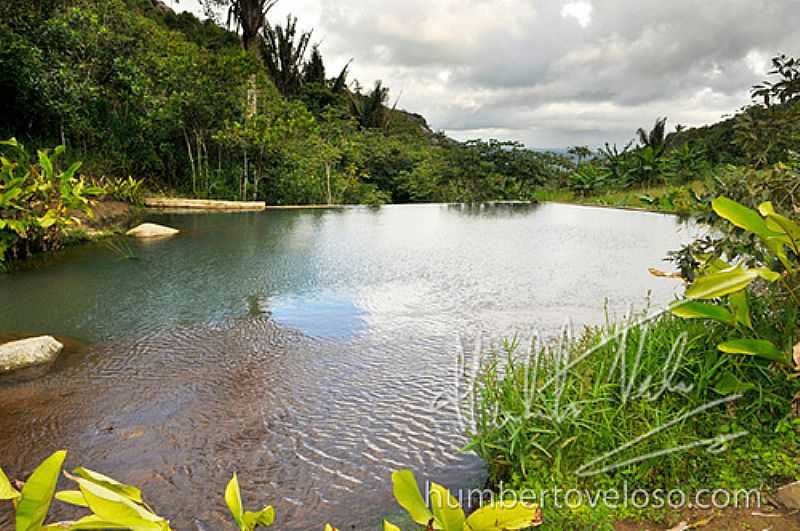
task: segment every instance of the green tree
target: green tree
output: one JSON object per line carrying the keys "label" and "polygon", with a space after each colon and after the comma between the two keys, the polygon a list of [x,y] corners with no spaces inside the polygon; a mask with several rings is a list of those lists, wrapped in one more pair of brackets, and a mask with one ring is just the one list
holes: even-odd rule
{"label": "green tree", "polygon": [[365,95],[363,95],[357,92],[351,96],[351,111],[361,127],[367,129],[371,128],[380,129],[384,129],[388,126],[390,118],[389,110],[386,106],[389,96],[389,88],[383,86],[382,81],[377,80],[372,91]]}
{"label": "green tree", "polygon": [[304,65],[303,74],[303,81],[306,83],[314,83],[327,84],[325,65],[318,45],[314,45],[308,62]]}
{"label": "green tree", "polygon": [[577,164],[580,165],[583,160],[589,158],[592,154],[592,150],[587,146],[573,146],[568,149],[568,153],[572,155],[577,158]]}
{"label": "green tree", "polygon": [[227,8],[227,21],[228,27],[235,27],[237,31],[241,31],[241,37],[242,47],[246,50],[254,50],[261,30],[267,23],[267,13],[275,6],[279,0],[200,0],[210,14],[217,8]]}
{"label": "green tree", "polygon": [[[274,26],[267,24],[263,31],[263,40],[261,48],[261,57],[271,77],[282,94],[287,97],[296,96],[300,91],[304,80],[305,60],[305,55],[313,32],[297,32],[297,18],[288,15],[284,26],[278,25]],[[316,49],[316,55],[321,65],[321,56]],[[324,66],[322,72],[324,80]],[[319,69],[319,64],[315,68]]]}
{"label": "green tree", "polygon": [[640,147],[645,148],[651,148],[657,157],[663,154],[667,147],[667,142],[666,127],[667,117],[657,118],[653,127],[649,132],[642,128],[637,129],[637,135],[640,143]]}

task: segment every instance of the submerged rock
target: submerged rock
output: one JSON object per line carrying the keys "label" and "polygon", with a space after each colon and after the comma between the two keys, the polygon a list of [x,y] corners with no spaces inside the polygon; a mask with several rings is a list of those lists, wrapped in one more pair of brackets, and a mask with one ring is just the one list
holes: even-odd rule
{"label": "submerged rock", "polygon": [[176,235],[181,231],[176,229],[151,223],[144,223],[128,231],[126,235],[141,238],[155,238],[168,237]]}
{"label": "submerged rock", "polygon": [[36,378],[44,375],[63,350],[63,345],[52,336],[43,336],[14,341],[0,345],[0,379],[17,381]]}

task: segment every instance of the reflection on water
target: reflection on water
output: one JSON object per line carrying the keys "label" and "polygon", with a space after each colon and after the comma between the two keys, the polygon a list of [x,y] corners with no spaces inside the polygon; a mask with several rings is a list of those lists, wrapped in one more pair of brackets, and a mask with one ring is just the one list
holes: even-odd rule
{"label": "reflection on water", "polygon": [[[249,504],[275,503],[282,529],[317,529],[326,520],[357,529],[370,529],[392,508],[389,473],[402,466],[455,488],[479,486],[485,473],[478,458],[458,451],[466,443],[454,403],[442,399],[459,373],[457,357],[476,335],[494,338],[534,329],[553,334],[568,318],[577,323],[600,322],[606,299],[612,312],[623,312],[632,304],[641,306],[648,290],[656,302],[671,298],[675,284],[650,277],[646,270],[691,236],[669,216],[558,205],[506,205],[485,206],[429,205],[344,210],[159,216],[152,220],[181,228],[181,237],[150,243],[130,242],[137,260],[125,259],[99,244],[69,250],[46,267],[0,277],[0,333],[46,333],[77,338],[86,345],[59,360],[48,378],[0,388],[0,444],[3,467],[21,477],[55,448],[70,449],[69,467],[81,463],[141,485],[156,507],[180,529],[228,529],[221,493],[231,473],[238,470]],[[9,525],[8,513],[0,513],[0,529]]]}

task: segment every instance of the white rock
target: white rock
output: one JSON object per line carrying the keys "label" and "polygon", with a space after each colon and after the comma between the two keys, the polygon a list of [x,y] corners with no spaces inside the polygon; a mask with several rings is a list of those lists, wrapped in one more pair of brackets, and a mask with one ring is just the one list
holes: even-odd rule
{"label": "white rock", "polygon": [[[14,341],[0,345],[0,377],[9,374],[22,376],[28,371],[32,377],[41,375],[42,370],[46,371],[50,364],[59,356],[63,349],[63,345],[51,336],[43,336]],[[29,371],[33,370],[35,374]]]}
{"label": "white rock", "polygon": [[168,237],[176,235],[181,231],[176,229],[151,223],[144,223],[128,231],[126,235],[141,238],[153,238]]}

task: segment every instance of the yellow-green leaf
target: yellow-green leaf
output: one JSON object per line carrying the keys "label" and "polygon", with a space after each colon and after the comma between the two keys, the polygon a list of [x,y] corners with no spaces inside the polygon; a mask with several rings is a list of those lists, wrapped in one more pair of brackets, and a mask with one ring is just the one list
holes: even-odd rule
{"label": "yellow-green leaf", "polygon": [[60,491],[55,494],[55,498],[60,501],[68,504],[83,507],[88,507],[88,504],[80,491],[72,490],[66,491]]}
{"label": "yellow-green leaf", "polygon": [[465,519],[463,510],[458,500],[444,487],[435,483],[431,483],[430,496],[431,506],[435,522],[440,525],[443,531],[462,531]]}
{"label": "yellow-green leaf", "polygon": [[16,531],[38,531],[43,525],[49,511],[56,487],[67,452],[62,450],[54,453],[42,462],[34,471],[24,485],[18,503],[16,511]]}
{"label": "yellow-green leaf", "polygon": [[759,211],[766,219],[767,228],[776,232],[781,232],[789,236],[792,240],[796,240],[800,239],[800,225],[786,217],[776,213],[771,202],[766,202],[759,205]]}
{"label": "yellow-green leaf", "polygon": [[777,348],[772,342],[766,340],[754,339],[737,339],[728,341],[718,345],[719,350],[726,353],[751,355],[786,364],[790,364],[789,357],[786,353]]}
{"label": "yellow-green leaf", "polygon": [[268,527],[274,524],[275,518],[275,512],[272,506],[268,506],[257,512],[246,511],[243,515],[243,521],[247,530],[248,531],[252,531],[259,527]]}
{"label": "yellow-green leaf", "polygon": [[734,316],[726,309],[720,306],[711,304],[690,301],[688,302],[683,302],[675,306],[671,311],[676,316],[686,319],[692,319],[696,318],[716,320],[726,324],[734,325]]}
{"label": "yellow-green leaf", "polygon": [[542,513],[537,505],[514,501],[500,501],[481,508],[470,516],[467,520],[467,525],[474,531],[492,531],[519,530],[542,525]]}
{"label": "yellow-green leaf", "polygon": [[775,236],[780,235],[769,229],[765,221],[759,213],[737,202],[725,197],[718,197],[712,203],[712,207],[719,216],[729,221],[733,224],[738,227],[754,233],[762,237]]}
{"label": "yellow-green leaf", "polygon": [[414,521],[421,525],[427,525],[433,519],[433,515],[423,499],[414,476],[410,470],[393,471],[392,478],[394,496],[401,507],[406,510]]}
{"label": "yellow-green leaf", "polygon": [[156,515],[124,496],[105,487],[82,478],[76,478],[81,491],[92,512],[104,521],[123,526],[134,531],[160,531],[168,528],[168,523],[162,518]]}
{"label": "yellow-green leaf", "polygon": [[234,473],[225,490],[225,501],[235,521],[240,528],[244,530],[243,513],[243,509],[239,484],[236,473]]}
{"label": "yellow-green leaf", "polygon": [[765,267],[753,268],[755,269],[750,270],[763,279],[769,282],[775,282],[782,278],[780,274]]}
{"label": "yellow-green leaf", "polygon": [[74,522],[64,522],[53,524],[43,529],[43,531],[50,531],[67,530],[71,531],[90,530],[121,529],[128,529],[127,526],[106,521],[95,515],[88,515]]}
{"label": "yellow-green leaf", "polygon": [[97,472],[81,467],[74,469],[73,474],[99,485],[130,499],[139,504],[143,504],[141,490],[137,487],[124,484],[112,478]]}
{"label": "yellow-green leaf", "polygon": [[734,316],[735,322],[748,328],[752,329],[752,324],[748,300],[746,291],[744,290],[732,294],[728,297],[728,301]]}
{"label": "yellow-green leaf", "polygon": [[384,520],[383,527],[383,531],[402,531],[399,527],[389,522]]}
{"label": "yellow-green leaf", "polygon": [[739,267],[730,270],[714,273],[699,278],[686,290],[686,296],[691,299],[712,299],[722,297],[742,290],[748,287],[754,280],[760,276],[759,272],[755,270],[745,270]]}
{"label": "yellow-green leaf", "polygon": [[20,492],[15,489],[12,485],[10,481],[2,469],[0,467],[0,500],[16,500],[21,496]]}

